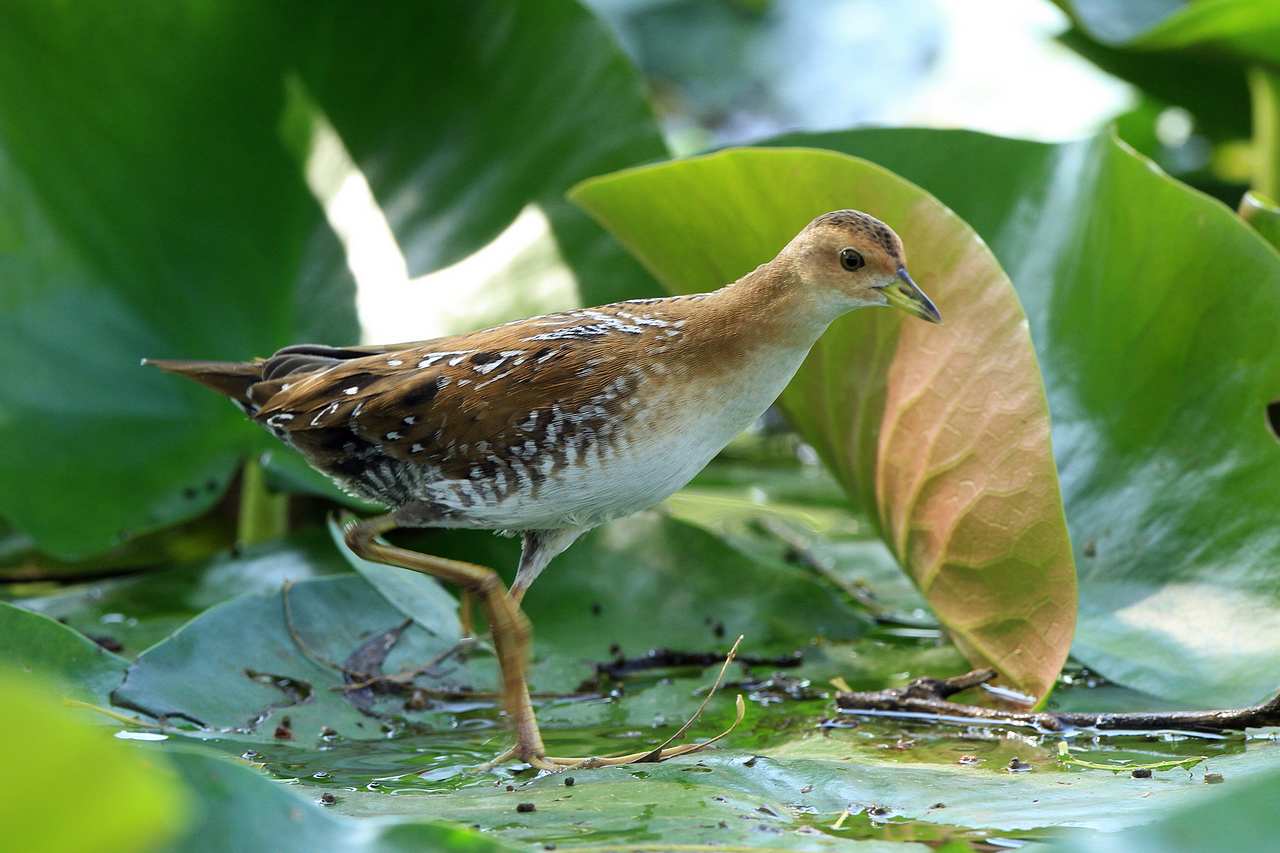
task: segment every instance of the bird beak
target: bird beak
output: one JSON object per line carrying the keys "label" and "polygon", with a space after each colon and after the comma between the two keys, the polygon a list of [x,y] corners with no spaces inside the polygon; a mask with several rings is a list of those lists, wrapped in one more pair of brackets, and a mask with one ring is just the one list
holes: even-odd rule
{"label": "bird beak", "polygon": [[912,315],[932,323],[941,324],[942,320],[940,313],[928,296],[917,286],[903,266],[897,269],[897,279],[882,289],[888,304],[901,309]]}

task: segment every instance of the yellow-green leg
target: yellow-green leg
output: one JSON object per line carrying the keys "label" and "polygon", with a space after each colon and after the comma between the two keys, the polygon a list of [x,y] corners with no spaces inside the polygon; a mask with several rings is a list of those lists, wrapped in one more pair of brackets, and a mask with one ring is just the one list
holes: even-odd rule
{"label": "yellow-green leg", "polygon": [[[502,679],[501,694],[503,704],[516,729],[516,744],[490,762],[488,766],[513,759],[518,759],[542,770],[560,770],[572,767],[586,768],[658,761],[699,751],[723,737],[728,731],[703,743],[671,746],[672,742],[686,731],[700,715],[702,708],[668,741],[654,750],[604,758],[571,758],[547,756],[528,691],[525,667],[528,657],[531,633],[528,621],[518,606],[525,588],[509,593],[495,570],[480,565],[433,556],[390,545],[376,538],[398,526],[390,514],[350,524],[345,531],[346,544],[355,554],[369,560],[424,573],[460,587],[463,593],[478,597],[485,608]],[[732,650],[716,682],[717,687],[733,654]],[[742,720],[743,704],[739,696],[737,723]]]}
{"label": "yellow-green leg", "polygon": [[530,637],[529,623],[495,571],[483,566],[429,555],[390,545],[376,538],[398,526],[390,514],[351,524],[345,531],[346,544],[356,554],[369,560],[421,572],[453,584],[476,596],[485,608],[502,677],[502,702],[516,729],[517,744],[498,760],[516,757],[540,769],[558,769],[559,765],[548,760],[528,693],[525,671]]}

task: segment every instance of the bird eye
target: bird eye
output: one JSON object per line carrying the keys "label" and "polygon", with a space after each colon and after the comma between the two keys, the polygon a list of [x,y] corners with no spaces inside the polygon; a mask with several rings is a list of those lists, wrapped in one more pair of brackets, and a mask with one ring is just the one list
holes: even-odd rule
{"label": "bird eye", "polygon": [[855,271],[863,267],[865,263],[863,256],[855,249],[849,247],[841,250],[840,255],[841,266],[848,271]]}

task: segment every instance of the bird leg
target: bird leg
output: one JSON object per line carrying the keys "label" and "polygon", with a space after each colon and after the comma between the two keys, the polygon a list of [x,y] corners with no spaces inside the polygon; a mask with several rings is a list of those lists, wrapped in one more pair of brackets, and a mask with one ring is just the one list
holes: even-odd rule
{"label": "bird leg", "polygon": [[528,693],[525,669],[530,638],[529,623],[494,570],[479,565],[429,555],[390,545],[376,538],[398,526],[392,515],[384,515],[349,525],[345,531],[346,544],[355,554],[369,560],[420,572],[456,585],[480,598],[486,610],[502,680],[501,692],[503,704],[516,729],[516,745],[500,758],[515,757],[539,769],[558,770],[562,765],[548,759]]}
{"label": "bird leg", "polygon": [[699,708],[680,730],[656,749],[621,756],[576,758],[547,756],[530,698],[525,670],[530,642],[530,626],[518,603],[528,584],[509,593],[496,572],[489,568],[470,563],[433,556],[390,545],[376,538],[399,526],[391,514],[348,524],[344,532],[346,543],[353,553],[368,560],[424,573],[455,585],[479,598],[485,606],[502,679],[501,694],[503,704],[516,729],[516,744],[488,763],[488,767],[516,758],[540,770],[556,771],[571,768],[588,768],[660,761],[702,750],[724,737],[742,720],[744,709],[742,697],[737,698],[737,720],[723,733],[703,743],[671,745],[694,724],[719,686],[742,638],[738,638],[725,660],[714,685]]}
{"label": "bird leg", "polygon": [[468,589],[464,588],[460,590],[459,601],[459,616],[461,635],[463,639],[474,639],[476,634],[472,614],[472,595]]}

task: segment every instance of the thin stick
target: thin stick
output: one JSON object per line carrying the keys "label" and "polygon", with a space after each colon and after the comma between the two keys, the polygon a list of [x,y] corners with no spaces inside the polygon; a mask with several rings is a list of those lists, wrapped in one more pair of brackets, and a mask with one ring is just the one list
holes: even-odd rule
{"label": "thin stick", "polygon": [[685,734],[699,718],[722,683],[728,667],[735,657],[738,648],[744,637],[740,634],[727,655],[711,688],[698,708],[679,730],[656,748],[647,752],[602,758],[573,759],[547,756],[547,760],[563,767],[587,769],[608,766],[620,766],[638,763],[655,763],[674,757],[701,751],[732,733],[745,717],[745,701],[740,693],[736,698],[735,707],[736,713],[735,720],[724,731],[705,741],[677,746],[670,746],[673,742]]}
{"label": "thin stick", "polygon": [[844,710],[915,717],[932,721],[969,723],[975,719],[997,724],[1028,725],[1055,732],[1076,728],[1109,731],[1143,731],[1173,729],[1209,731],[1240,731],[1248,728],[1280,725],[1280,693],[1263,703],[1243,708],[1203,711],[1101,713],[1059,712],[1015,712],[947,701],[950,695],[987,682],[996,676],[989,668],[946,679],[920,678],[903,687],[878,691],[842,692],[837,695],[837,705]]}
{"label": "thin stick", "polygon": [[696,710],[682,726],[665,741],[640,761],[658,761],[665,748],[681,738],[696,722],[700,717],[708,704],[718,690],[744,636],[740,634],[727,654],[723,663],[711,688]]}
{"label": "thin stick", "polygon": [[325,666],[344,674],[348,674],[345,668],[313,651],[302,639],[294,626],[289,598],[289,592],[294,583],[290,580],[285,580],[282,585],[281,592],[284,618],[287,630],[293,640],[305,657],[318,665]]}
{"label": "thin stick", "polygon": [[164,729],[163,725],[116,712],[110,709],[80,700],[66,698],[63,705],[93,711],[111,718],[123,723],[149,729]]}

